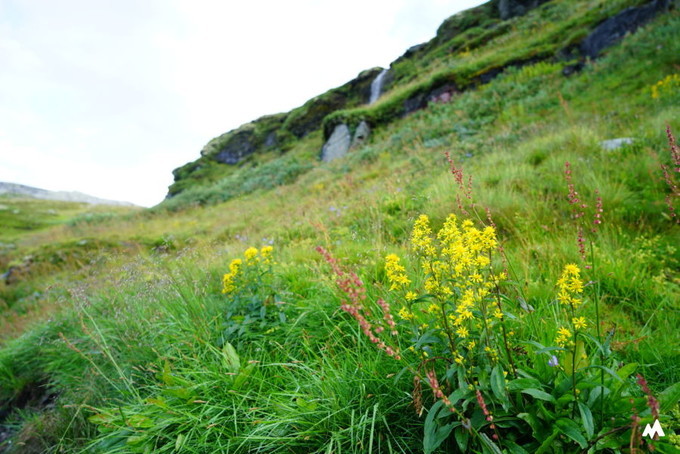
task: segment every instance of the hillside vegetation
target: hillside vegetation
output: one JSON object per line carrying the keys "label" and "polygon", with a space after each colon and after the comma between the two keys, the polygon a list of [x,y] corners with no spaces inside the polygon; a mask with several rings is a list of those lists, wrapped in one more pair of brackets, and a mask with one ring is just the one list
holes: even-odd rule
{"label": "hillside vegetation", "polygon": [[[680,226],[678,222],[680,153],[672,138],[680,135],[680,11],[673,7],[593,58],[584,59],[577,46],[599,23],[643,1],[552,0],[521,16],[502,21],[488,4],[445,20],[436,38],[391,65],[392,79],[377,104],[362,105],[351,83],[311,100],[296,111],[269,117],[214,139],[196,161],[178,169],[172,197],[153,209],[88,214],[65,210],[58,225],[45,225],[43,201],[20,209],[34,213],[37,230],[3,226],[26,224],[11,210],[3,210],[1,265],[17,267],[16,278],[0,280],[0,452],[174,452],[391,453],[478,452],[482,453],[675,452],[680,448]],[[338,121],[353,127],[362,119],[373,127],[368,141],[332,163],[318,161],[320,148]],[[231,165],[213,159],[222,151],[224,140],[251,151]],[[658,418],[666,434],[655,442],[641,435]],[[430,103],[428,95],[444,86],[452,95]],[[603,140],[631,138],[618,148],[608,149]],[[405,101],[414,99],[419,108],[404,112]],[[369,81],[379,70],[371,70],[358,79]]]}

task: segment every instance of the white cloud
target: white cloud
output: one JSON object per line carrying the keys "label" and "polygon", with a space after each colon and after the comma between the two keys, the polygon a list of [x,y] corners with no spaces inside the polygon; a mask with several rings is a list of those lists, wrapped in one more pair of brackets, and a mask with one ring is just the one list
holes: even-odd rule
{"label": "white cloud", "polygon": [[77,190],[97,196],[151,205],[160,201],[172,179],[172,169],[198,157],[200,149],[209,139],[262,115],[288,110],[323,92],[350,80],[365,68],[386,66],[409,47],[432,37],[441,21],[456,11],[482,1],[454,2],[439,0],[424,3],[413,0],[374,1],[350,0],[341,3],[316,0],[225,2],[201,0],[120,0],[114,1],[62,0],[55,2],[36,0],[0,0],[0,121],[0,179],[57,190]]}

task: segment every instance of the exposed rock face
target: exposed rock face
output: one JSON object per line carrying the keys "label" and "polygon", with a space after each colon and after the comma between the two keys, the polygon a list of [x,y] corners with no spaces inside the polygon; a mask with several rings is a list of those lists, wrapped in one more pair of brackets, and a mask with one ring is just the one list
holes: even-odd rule
{"label": "exposed rock face", "polygon": [[350,147],[351,139],[350,130],[346,124],[338,124],[335,128],[329,139],[323,146],[321,154],[321,158],[324,162],[328,162],[346,155]]}
{"label": "exposed rock face", "polygon": [[633,32],[639,27],[653,19],[659,12],[664,11],[670,6],[670,0],[655,0],[647,4],[636,8],[628,8],[616,15],[606,20],[596,27],[581,44],[581,50],[584,55],[591,58],[597,57],[602,50],[612,45],[621,39],[626,33]]}
{"label": "exposed rock face", "polygon": [[234,165],[247,156],[253,153],[257,150],[257,146],[255,143],[255,135],[253,130],[244,130],[232,135],[223,145],[220,151],[215,155],[214,159],[221,163]]}
{"label": "exposed rock face", "polygon": [[498,0],[498,8],[501,19],[505,20],[513,17],[525,15],[530,10],[550,0]]}
{"label": "exposed rock face", "polygon": [[351,144],[351,148],[359,147],[367,140],[370,133],[370,127],[366,121],[361,121],[357,127],[354,134]]}
{"label": "exposed rock face", "polygon": [[[243,125],[238,128],[223,134],[207,143],[201,152],[201,156],[212,159],[218,162],[232,165],[237,163],[249,155],[265,147],[273,147],[279,145],[277,132],[286,118],[287,114],[277,114],[262,117],[252,122]],[[185,178],[193,172],[200,169],[200,163],[193,167],[187,165],[175,170],[176,182],[179,177]]]}

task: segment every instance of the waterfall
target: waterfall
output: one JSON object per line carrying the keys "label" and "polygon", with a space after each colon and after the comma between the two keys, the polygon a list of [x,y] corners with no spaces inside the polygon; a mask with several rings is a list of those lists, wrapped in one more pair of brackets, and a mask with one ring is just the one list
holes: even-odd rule
{"label": "waterfall", "polygon": [[377,101],[381,94],[383,83],[384,78],[389,70],[384,68],[371,83],[371,90],[370,95],[369,104],[372,104]]}

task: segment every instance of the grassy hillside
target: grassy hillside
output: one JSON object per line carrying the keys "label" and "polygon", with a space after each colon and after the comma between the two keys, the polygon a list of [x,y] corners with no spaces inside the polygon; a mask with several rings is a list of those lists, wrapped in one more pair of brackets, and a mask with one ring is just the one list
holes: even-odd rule
{"label": "grassy hillside", "polygon": [[[552,58],[506,69],[487,83],[459,91],[452,99],[376,125],[366,145],[327,165],[315,159],[324,137],[321,128],[289,143],[284,154],[271,149],[179,193],[153,210],[83,217],[37,231],[11,232],[13,247],[1,253],[5,264],[31,254],[32,264],[16,283],[0,282],[5,307],[0,316],[0,452],[374,452],[645,452],[652,442],[640,435],[658,417],[667,435],[653,443],[657,452],[677,452],[680,429],[680,306],[680,232],[677,220],[679,178],[666,127],[680,137],[679,12],[671,9],[568,77],[562,71],[573,60]],[[594,24],[636,2],[553,1],[521,18],[472,20],[455,36],[464,35],[470,55],[444,54],[440,39],[415,55],[412,78],[405,68],[381,101],[360,115],[376,115],[413,87],[428,83],[450,65],[453,76],[531,50],[529,40],[562,47],[570,32],[583,37],[582,23]],[[603,148],[602,140],[630,137],[634,142],[613,150]],[[492,23],[498,24],[493,39],[473,39]],[[344,117],[360,116],[351,108],[341,112]],[[446,59],[469,59],[468,66]]]}

